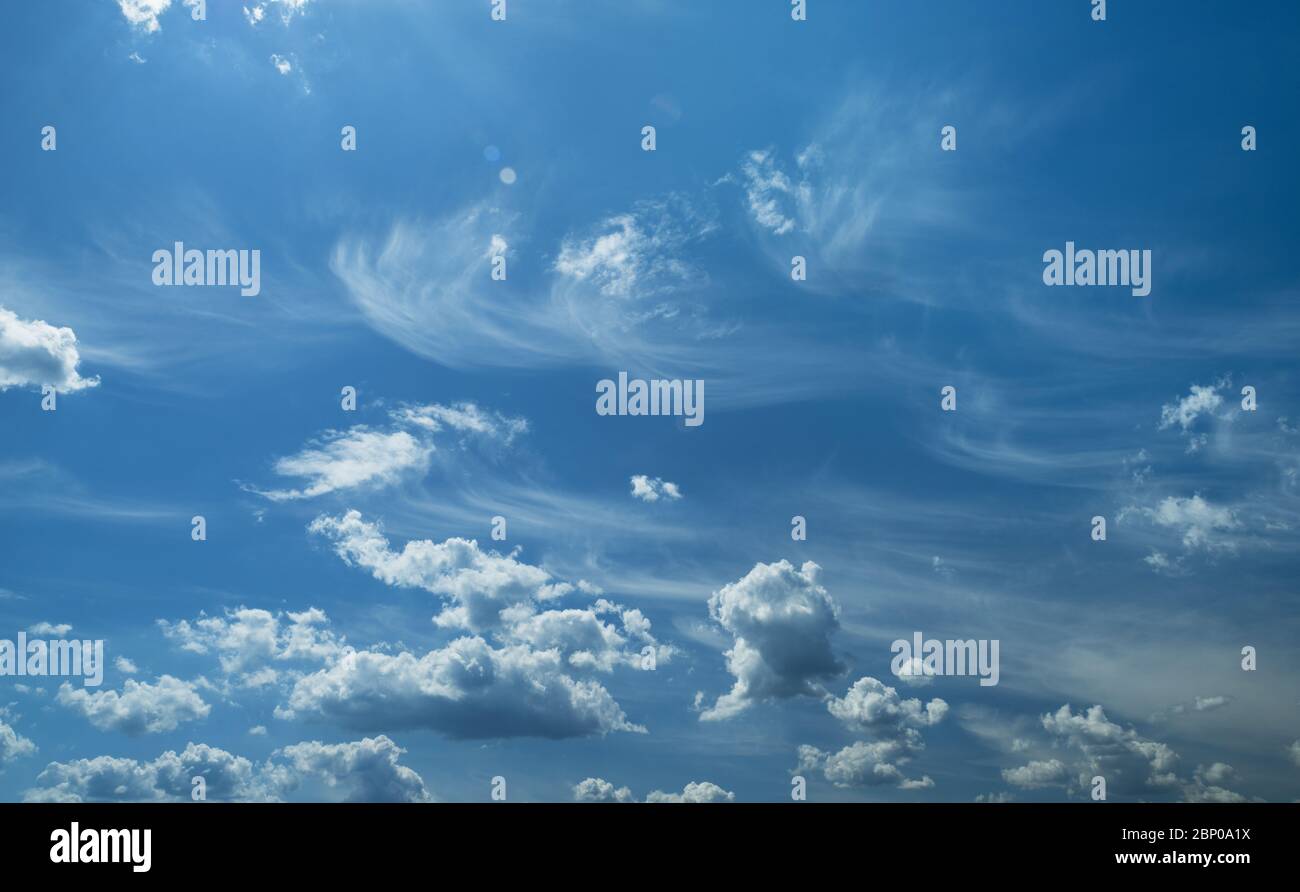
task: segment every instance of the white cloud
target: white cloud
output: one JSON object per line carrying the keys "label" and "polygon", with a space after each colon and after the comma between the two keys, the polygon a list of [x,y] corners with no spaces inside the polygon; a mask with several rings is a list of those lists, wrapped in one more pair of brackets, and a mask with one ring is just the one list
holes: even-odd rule
{"label": "white cloud", "polygon": [[[1158,526],[1171,529],[1181,536],[1182,545],[1188,550],[1232,550],[1234,542],[1221,534],[1238,528],[1240,524],[1231,508],[1214,506],[1197,493],[1189,498],[1166,497],[1154,508],[1125,509],[1121,514],[1121,519],[1134,511]],[[1168,561],[1157,551],[1146,559],[1149,564],[1158,569],[1168,566]]]}
{"label": "white cloud", "polygon": [[584,802],[632,802],[636,800],[628,787],[615,788],[613,784],[600,778],[588,778],[573,787],[573,797],[575,801]]}
{"label": "white cloud", "polygon": [[116,657],[114,665],[117,670],[125,674],[134,674],[139,671],[135,663],[125,656]]}
{"label": "white cloud", "polygon": [[786,560],[770,564],[757,563],[745,577],[714,592],[709,601],[711,618],[734,636],[733,647],[726,652],[727,666],[736,679],[731,691],[719,697],[714,705],[701,713],[701,720],[728,719],[762,700],[822,694],[819,681],[843,671],[831,652],[829,637],[838,627],[838,608],[819,582],[820,566],[806,561],[798,571]]}
{"label": "white cloud", "polygon": [[269,57],[271,62],[279,74],[287,76],[293,71],[293,64],[286,58],[277,54],[273,54]]}
{"label": "white cloud", "polygon": [[1159,428],[1163,430],[1176,425],[1184,432],[1188,431],[1199,416],[1211,414],[1223,404],[1223,398],[1218,390],[1226,385],[1222,383],[1210,386],[1192,385],[1189,394],[1177,402],[1162,406]]}
{"label": "white cloud", "polygon": [[902,699],[896,690],[871,677],[862,677],[852,686],[843,698],[828,697],[827,710],[849,729],[870,735],[872,739],[853,743],[836,753],[829,753],[809,745],[801,745],[798,750],[799,770],[821,770],[828,781],[841,788],[890,784],[904,790],[925,789],[935,786],[931,777],[908,778],[902,770],[925,747],[920,729],[940,723],[948,712],[948,704],[938,697],[927,704],[918,699]]}
{"label": "white cloud", "polygon": [[725,790],[713,782],[688,782],[681,793],[668,793],[656,790],[647,795],[646,802],[651,803],[709,803],[734,801],[735,794]]}
{"label": "white cloud", "polygon": [[796,229],[793,204],[800,193],[807,199],[808,184],[797,185],[777,165],[772,150],[756,150],[748,153],[742,162],[741,169],[749,211],[759,225],[777,235],[784,235]]}
{"label": "white cloud", "polygon": [[274,501],[282,501],[311,498],[340,490],[367,485],[376,486],[391,485],[407,472],[421,472],[427,470],[434,447],[429,443],[420,441],[405,431],[381,432],[362,426],[356,426],[346,431],[328,431],[317,441],[296,454],[276,460],[275,471],[281,476],[306,478],[308,485],[301,489],[254,491]]}
{"label": "white cloud", "polygon": [[272,683],[277,679],[276,665],[291,663],[321,664],[331,662],[346,650],[343,640],[330,630],[328,617],[317,608],[273,614],[266,610],[240,606],[219,617],[201,616],[192,622],[183,620],[173,623],[163,620],[157,621],[165,636],[186,651],[199,654],[216,653],[222,672],[234,678],[240,686],[257,687]]}
{"label": "white cloud", "polygon": [[212,708],[203,701],[192,684],[165,674],[153,684],[137,682],[133,679],[126,680],[121,693],[110,691],[91,693],[83,688],[74,688],[66,682],[61,685],[56,699],[58,703],[83,716],[97,729],[119,731],[131,735],[173,731],[180,723],[206,718]]}
{"label": "white cloud", "polygon": [[418,727],[431,729],[457,739],[533,736],[553,739],[606,734],[612,731],[645,732],[631,723],[605,688],[594,681],[578,681],[568,675],[559,651],[534,651],[520,644],[496,649],[479,637],[465,637],[418,657],[408,651],[392,655],[367,651],[349,652],[328,669],[298,679],[288,702],[292,715],[327,718],[352,728]]}
{"label": "white cloud", "polygon": [[277,751],[275,755],[287,761],[286,769],[273,769],[280,791],[296,789],[305,780],[317,780],[344,801],[365,802],[426,802],[432,799],[419,774],[398,762],[404,751],[385,735],[349,743],[327,744],[316,741],[298,743]]}
{"label": "white cloud", "polygon": [[27,630],[28,634],[39,636],[49,636],[61,638],[67,635],[74,628],[68,623],[53,624],[45,621],[41,621],[29,627]]}
{"label": "white cloud", "polygon": [[82,802],[109,801],[191,801],[193,777],[203,776],[207,801],[274,801],[294,795],[305,800],[386,801],[424,802],[431,798],[419,774],[397,762],[403,750],[383,735],[350,743],[324,744],[318,741],[303,742],[276,751],[270,760],[259,766],[246,758],[206,744],[189,743],[182,752],[168,751],[150,761],[104,756],[49,764],[37,779],[40,786],[25,791],[25,801]]}
{"label": "white cloud", "polygon": [[39,387],[51,384],[59,393],[70,393],[99,385],[99,378],[82,378],[77,369],[80,359],[76,335],[71,328],[52,326],[41,320],[24,321],[10,310],[0,307],[0,391],[15,387]]}
{"label": "white cloud", "polygon": [[520,417],[509,417],[497,412],[485,410],[470,401],[452,405],[430,404],[426,405],[404,406],[392,413],[393,420],[400,424],[434,433],[449,429],[453,431],[478,435],[491,440],[497,440],[509,444],[518,436],[527,432],[529,428],[527,420]]}
{"label": "white cloud", "polygon": [[321,516],[311,523],[309,530],[330,540],[345,563],[370,570],[375,578],[389,585],[421,588],[449,599],[454,603],[438,618],[441,625],[477,631],[500,626],[502,610],[512,606],[555,597],[550,575],[542,569],[516,560],[514,556],[482,551],[475,540],[450,538],[441,543],[424,540],[409,540],[400,552],[392,551],[379,526],[363,519],[359,511],[352,510],[338,517]]}
{"label": "white cloud", "polygon": [[633,475],[630,479],[632,496],[645,502],[655,502],[662,498],[668,500],[679,500],[682,496],[677,484],[657,478],[651,478],[646,475]]}
{"label": "white cloud", "polygon": [[920,699],[902,699],[896,690],[871,677],[862,677],[852,686],[843,698],[830,697],[827,701],[828,712],[851,729],[896,737],[907,736],[910,729],[927,727],[940,723],[947,713],[949,704],[937,697],[924,705]]}
{"label": "white cloud", "polygon": [[158,17],[170,7],[172,0],[117,0],[122,13],[132,26],[140,28],[148,33],[157,32],[160,28]]}
{"label": "white cloud", "polygon": [[565,277],[595,286],[602,295],[615,298],[644,297],[653,293],[671,290],[702,278],[703,274],[677,256],[685,245],[711,231],[712,223],[694,217],[694,210],[679,197],[667,202],[642,202],[631,212],[613,216],[603,221],[587,236],[566,235],[554,265],[555,271]]}
{"label": "white cloud", "polygon": [[32,741],[18,733],[14,728],[0,719],[0,764],[8,763],[17,758],[37,753],[37,747]]}
{"label": "white cloud", "polygon": [[1021,767],[1003,770],[1002,775],[1005,781],[1014,786],[1024,788],[1035,788],[1047,786],[1065,786],[1069,780],[1065,764],[1055,758],[1047,761],[1032,761]]}

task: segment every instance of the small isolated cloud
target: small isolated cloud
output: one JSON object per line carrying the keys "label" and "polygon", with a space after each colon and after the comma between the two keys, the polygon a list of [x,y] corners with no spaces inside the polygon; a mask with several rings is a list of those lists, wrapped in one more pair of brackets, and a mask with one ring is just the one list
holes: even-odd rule
{"label": "small isolated cloud", "polygon": [[131,735],[172,731],[182,723],[202,719],[209,714],[211,707],[202,700],[193,684],[164,674],[153,684],[127,679],[121,693],[110,691],[91,693],[83,688],[73,688],[67,681],[61,685],[56,699],[59,704],[82,716],[98,729],[118,731]]}
{"label": "small isolated cloud", "polygon": [[60,638],[65,636],[74,628],[69,624],[65,623],[53,624],[45,621],[41,621],[29,627],[26,631],[31,635]]}
{"label": "small isolated cloud", "polygon": [[1159,429],[1165,429],[1176,426],[1186,433],[1200,416],[1210,415],[1223,404],[1223,399],[1220,389],[1226,386],[1226,381],[1212,386],[1191,385],[1189,394],[1176,402],[1162,406]]}
{"label": "small isolated cloud", "polygon": [[279,476],[304,478],[308,484],[300,489],[252,490],[269,499],[282,501],[312,498],[339,490],[363,486],[380,486],[392,484],[406,472],[427,470],[434,447],[417,439],[406,431],[382,432],[358,425],[346,431],[327,431],[321,438],[298,453],[276,461],[274,468]]}
{"label": "small isolated cloud", "polygon": [[677,484],[657,478],[651,478],[646,475],[633,475],[630,479],[632,496],[646,502],[655,502],[661,499],[670,500],[679,500],[682,496]]}
{"label": "small isolated cloud", "polygon": [[125,674],[134,674],[138,672],[138,668],[135,663],[125,656],[118,656],[115,660],[115,668],[119,671]]}
{"label": "small isolated cloud", "polygon": [[15,387],[40,387],[51,384],[59,393],[69,393],[97,386],[100,378],[82,378],[77,369],[80,360],[76,335],[71,328],[52,326],[41,320],[23,320],[10,310],[0,307],[0,391]]}
{"label": "small isolated cloud", "polygon": [[1210,550],[1232,548],[1232,542],[1219,535],[1226,531],[1236,529],[1240,525],[1232,509],[1211,504],[1197,493],[1189,498],[1166,497],[1153,509],[1144,509],[1144,515],[1159,526],[1172,529],[1181,535],[1183,546],[1189,550],[1205,549]]}
{"label": "small isolated cloud", "polygon": [[287,76],[292,72],[293,66],[289,59],[278,54],[273,54],[269,57],[271,62],[279,74]]}
{"label": "small isolated cloud", "polygon": [[733,717],[757,702],[803,695],[818,696],[824,693],[819,681],[840,674],[844,669],[831,653],[830,636],[838,627],[838,608],[819,580],[821,568],[810,560],[797,569],[786,560],[770,564],[759,563],[741,579],[714,592],[708,603],[712,619],[735,637],[732,648],[725,653],[728,669],[736,679],[731,691],[719,697],[713,706],[701,712],[701,720],[719,720]]}

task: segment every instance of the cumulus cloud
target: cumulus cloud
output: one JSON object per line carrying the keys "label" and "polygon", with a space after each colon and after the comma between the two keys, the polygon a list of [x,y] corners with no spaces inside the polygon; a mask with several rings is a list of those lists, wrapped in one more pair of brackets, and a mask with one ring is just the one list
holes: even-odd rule
{"label": "cumulus cloud", "polygon": [[71,328],[52,326],[41,320],[23,320],[10,310],[0,307],[0,391],[16,387],[40,388],[45,385],[53,386],[59,393],[70,393],[97,386],[100,378],[82,378],[78,371],[80,359],[76,334]]}
{"label": "cumulus cloud", "polygon": [[646,475],[633,475],[630,479],[632,496],[646,502],[655,502],[661,499],[670,500],[677,500],[681,498],[681,493],[677,484],[657,478],[650,478]]}
{"label": "cumulus cloud", "polygon": [[428,728],[458,739],[529,736],[555,739],[606,734],[612,731],[644,732],[644,728],[632,724],[607,690],[595,681],[574,679],[564,671],[566,664],[557,650],[535,651],[521,644],[497,648],[479,637],[465,637],[418,657],[408,651],[392,655],[367,651],[349,652],[330,667],[297,680],[289,700],[291,715],[326,718],[355,729],[410,727]]}
{"label": "cumulus cloud", "polygon": [[1176,426],[1186,433],[1199,417],[1210,415],[1223,404],[1223,397],[1219,391],[1226,386],[1226,381],[1210,386],[1192,385],[1189,394],[1176,402],[1162,406],[1159,428],[1164,429]]}
{"label": "cumulus cloud", "polygon": [[[1136,515],[1159,527],[1171,530],[1181,537],[1181,543],[1186,551],[1229,551],[1235,548],[1234,540],[1223,534],[1239,528],[1241,524],[1232,508],[1211,504],[1198,493],[1189,498],[1166,497],[1154,507],[1127,507],[1119,516],[1121,520]],[[1168,559],[1160,552],[1154,552],[1146,561],[1158,570],[1168,566]]]}
{"label": "cumulus cloud", "polygon": [[42,621],[36,623],[28,628],[27,632],[32,635],[41,636],[50,636],[58,638],[65,637],[72,629],[72,625],[65,623],[53,624],[46,621]]}
{"label": "cumulus cloud", "polygon": [[153,684],[138,682],[131,678],[126,681],[120,694],[116,691],[90,692],[83,688],[73,688],[67,681],[61,685],[56,698],[57,702],[85,718],[98,729],[120,731],[129,735],[172,731],[181,723],[203,719],[209,714],[211,707],[202,700],[193,684],[164,674]]}
{"label": "cumulus cloud", "polygon": [[273,54],[269,57],[271,62],[279,74],[286,76],[292,72],[293,66],[289,59],[278,54]]}
{"label": "cumulus cloud", "polygon": [[719,697],[713,706],[701,712],[701,720],[718,720],[733,717],[757,702],[803,695],[818,696],[824,693],[819,681],[844,671],[831,652],[829,636],[838,628],[838,609],[825,588],[819,584],[820,566],[806,561],[798,571],[786,560],[770,564],[759,563],[741,579],[714,592],[708,603],[712,619],[735,637],[732,648],[725,653],[728,669],[736,679],[731,691]]}
{"label": "cumulus cloud", "polygon": [[613,784],[600,778],[588,778],[573,786],[573,797],[576,802],[632,802],[636,800],[628,787],[615,788]]}
{"label": "cumulus cloud", "polygon": [[827,697],[827,710],[849,729],[865,734],[872,739],[854,742],[838,752],[830,753],[810,745],[801,745],[798,750],[798,769],[804,771],[821,770],[828,781],[840,788],[889,784],[905,790],[930,788],[935,784],[930,777],[909,778],[902,770],[924,747],[921,729],[938,724],[948,713],[948,703],[936,697],[927,704],[916,698],[904,699],[892,688],[872,677],[864,677],[855,682],[843,698]]}
{"label": "cumulus cloud", "polygon": [[276,666],[297,663],[317,664],[331,662],[346,650],[343,640],[330,629],[328,617],[318,608],[272,614],[267,610],[241,607],[219,616],[200,615],[195,621],[157,621],[164,635],[185,651],[198,654],[216,653],[222,671],[242,687],[259,687],[277,680]]}
{"label": "cumulus cloud", "polygon": [[701,803],[732,802],[735,798],[734,793],[730,792],[711,782],[689,782],[680,793],[665,792],[656,790],[647,795],[646,802],[651,803]]}
{"label": "cumulus cloud", "polygon": [[130,24],[148,33],[160,31],[159,16],[170,8],[172,0],[117,0],[120,10]]}
{"label": "cumulus cloud", "polygon": [[476,541],[452,537],[438,544],[429,540],[409,540],[399,552],[393,551],[378,524],[367,521],[354,509],[339,517],[320,516],[310,524],[309,531],[331,541],[339,557],[347,564],[369,570],[375,578],[389,585],[423,589],[453,602],[437,619],[441,626],[479,631],[500,626],[502,610],[536,600],[549,600],[571,589],[554,583],[545,570],[519,561],[513,556],[480,549]]}
{"label": "cumulus cloud", "polygon": [[8,763],[19,757],[31,755],[37,752],[37,747],[31,740],[21,735],[9,724],[0,719],[0,764]]}
{"label": "cumulus cloud", "polygon": [[281,799],[424,802],[431,798],[420,776],[397,760],[404,751],[385,736],[348,743],[326,744],[316,741],[299,743],[277,751],[261,766],[246,758],[206,744],[189,743],[182,752],[168,751],[150,761],[104,756],[49,764],[37,779],[39,785],[24,792],[25,801],[80,802],[113,801],[190,801],[195,777],[203,777],[207,801],[276,801]]}
{"label": "cumulus cloud", "polygon": [[1012,785],[1023,788],[1035,788],[1047,786],[1064,786],[1068,781],[1067,767],[1057,759],[1042,761],[1032,761],[1023,766],[1002,771],[1003,779]]}
{"label": "cumulus cloud", "polygon": [[271,768],[280,791],[295,789],[306,780],[317,780],[344,801],[363,802],[426,802],[432,799],[419,773],[399,763],[399,757],[406,752],[385,735],[349,743],[327,744],[316,741],[298,743],[279,750],[275,755],[285,761],[285,768]]}

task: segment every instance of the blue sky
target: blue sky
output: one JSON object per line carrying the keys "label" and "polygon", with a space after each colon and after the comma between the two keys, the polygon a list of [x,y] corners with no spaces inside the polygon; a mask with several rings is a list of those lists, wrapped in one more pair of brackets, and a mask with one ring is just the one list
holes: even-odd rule
{"label": "blue sky", "polygon": [[[0,145],[9,197],[0,208],[0,635],[67,625],[66,637],[105,640],[105,681],[0,677],[0,798],[189,799],[192,776],[206,777],[209,798],[485,800],[499,775],[515,801],[585,798],[789,800],[792,775],[805,777],[810,801],[1087,800],[1092,776],[1106,777],[1111,800],[1300,798],[1296,585],[1300,436],[1294,225],[1298,10],[1286,3],[1192,4],[1173,17],[1151,4],[1111,2],[1106,22],[1091,21],[1089,2],[811,2],[803,23],[781,2],[509,0],[506,22],[492,21],[489,2],[211,2],[202,22],[179,0],[20,4],[4,12]],[[937,639],[998,639],[1001,679],[895,677],[889,643],[918,631]],[[179,241],[198,249],[259,249],[262,290],[154,286],[152,254]],[[1042,254],[1065,246],[1151,250],[1153,289],[1045,287]],[[705,381],[705,419],[597,416],[595,382],[618,375]],[[57,410],[41,411],[42,385],[58,388]],[[957,410],[941,411],[940,388],[957,388]],[[507,280],[491,280],[492,255],[507,258]],[[807,281],[790,279],[792,256],[807,259]],[[357,151],[340,149],[343,126],[356,127]],[[957,127],[957,151],[939,147],[946,125]],[[341,409],[342,387],[357,388],[357,410]],[[1091,539],[1092,517],[1107,518],[1107,540]],[[192,516],[206,518],[206,541],[190,538]],[[791,539],[793,516],[807,518],[807,540]]]}

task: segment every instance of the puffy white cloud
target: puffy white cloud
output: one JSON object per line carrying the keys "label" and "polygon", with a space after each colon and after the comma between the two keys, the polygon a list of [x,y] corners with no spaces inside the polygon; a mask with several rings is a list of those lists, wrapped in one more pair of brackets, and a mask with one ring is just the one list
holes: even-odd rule
{"label": "puffy white cloud", "polygon": [[615,788],[613,784],[600,778],[587,778],[573,787],[573,797],[575,801],[584,802],[632,802],[636,800],[628,787]]}
{"label": "puffy white cloud", "polygon": [[757,563],[745,577],[714,592],[708,603],[712,618],[735,637],[733,647],[726,652],[727,666],[736,679],[731,691],[719,697],[714,705],[701,713],[701,720],[728,719],[762,700],[822,694],[819,680],[839,674],[843,669],[831,653],[829,637],[838,627],[838,609],[824,587],[819,584],[820,566],[808,561],[798,571],[786,560],[770,564]]}
{"label": "puffy white cloud", "polygon": [[933,786],[933,780],[927,775],[915,780],[905,776],[900,766],[907,764],[918,749],[923,748],[918,737],[890,740],[858,741],[835,753],[828,753],[808,745],[801,745],[798,750],[799,770],[808,771],[821,769],[828,781],[837,786],[846,787],[893,785],[901,789],[925,789]]}
{"label": "puffy white cloud", "polygon": [[565,673],[566,664],[558,650],[534,651],[521,644],[495,648],[480,637],[464,637],[418,658],[408,651],[392,655],[367,651],[348,652],[332,666],[297,680],[289,700],[291,715],[323,717],[353,728],[422,727],[459,739],[526,736],[557,738],[601,735],[614,731],[644,732],[644,728],[631,724],[609,692],[597,682],[576,680]]}
{"label": "puffy white cloud", "polygon": [[1184,432],[1188,431],[1199,416],[1211,414],[1223,404],[1223,398],[1219,390],[1227,385],[1224,381],[1212,386],[1191,385],[1189,394],[1175,403],[1162,406],[1159,428],[1163,430],[1176,425]]}
{"label": "puffy white cloud", "polygon": [[117,670],[125,674],[134,674],[138,672],[138,668],[135,663],[125,656],[118,656],[115,660],[114,665]]}
{"label": "puffy white cloud", "polygon": [[174,730],[180,723],[205,718],[212,708],[201,699],[193,684],[164,674],[153,684],[138,682],[133,679],[126,680],[121,693],[112,690],[92,693],[83,688],[73,688],[67,681],[60,686],[56,699],[58,703],[81,715],[98,729],[120,731],[127,734],[157,733]]}
{"label": "puffy white cloud", "polygon": [[31,755],[37,752],[37,747],[32,741],[18,733],[13,727],[4,721],[0,719],[0,764],[6,763],[23,756]]}
{"label": "puffy white cloud", "polygon": [[646,802],[651,803],[709,803],[734,801],[735,794],[725,790],[713,782],[688,782],[681,793],[670,793],[656,790],[647,795]]}
{"label": "puffy white cloud", "polygon": [[383,486],[393,483],[407,472],[427,470],[434,447],[431,443],[423,442],[405,431],[380,432],[361,425],[345,431],[328,431],[318,440],[294,455],[277,459],[274,470],[281,476],[306,478],[308,485],[302,489],[253,491],[275,501],[304,499],[365,485]]}
{"label": "puffy white cloud", "polygon": [[295,789],[306,779],[316,779],[334,792],[342,794],[343,801],[370,802],[426,802],[432,799],[419,774],[398,762],[404,751],[385,735],[349,743],[327,744],[316,741],[298,743],[279,750],[275,755],[286,760],[286,767],[272,769],[280,791]]}
{"label": "puffy white cloud", "polygon": [[279,74],[286,76],[292,72],[293,66],[289,59],[278,54],[273,54],[269,57],[271,62]]}
{"label": "puffy white cloud", "polygon": [[[1119,515],[1121,521],[1133,514],[1143,517],[1155,525],[1172,530],[1180,536],[1183,547],[1189,551],[1200,550],[1232,550],[1236,544],[1224,534],[1241,526],[1232,508],[1212,505],[1198,493],[1189,498],[1166,497],[1156,507],[1126,508]],[[1157,570],[1170,566],[1168,559],[1160,552],[1154,552],[1145,560]]]}
{"label": "puffy white cloud", "polygon": [[646,475],[634,475],[630,478],[631,486],[631,496],[647,502],[655,502],[662,498],[668,500],[677,500],[681,498],[681,493],[677,484],[657,478],[650,478]]}
{"label": "puffy white cloud", "polygon": [[28,628],[27,632],[32,635],[41,636],[50,636],[58,638],[66,636],[72,629],[72,625],[64,623],[55,624],[45,621],[41,621],[36,623]]}
{"label": "puffy white cloud", "polygon": [[330,629],[328,617],[318,608],[272,614],[268,610],[240,607],[218,617],[201,616],[192,622],[184,619],[174,623],[163,620],[157,621],[165,636],[186,651],[199,654],[216,653],[223,672],[245,686],[257,686],[275,681],[277,674],[271,665],[288,663],[329,663],[346,649],[343,640]]}
{"label": "puffy white cloud", "polygon": [[161,29],[158,19],[160,15],[170,8],[172,0],[118,0],[118,4],[123,15],[132,26],[137,27],[148,33],[156,32]]}
{"label": "puffy white cloud", "polygon": [[939,723],[948,712],[948,704],[938,697],[925,704],[919,699],[902,699],[896,690],[871,677],[862,677],[852,686],[843,698],[830,698],[827,702],[828,711],[851,729],[880,735],[905,736],[909,729],[928,727]]}
{"label": "puffy white cloud", "polygon": [[896,690],[871,677],[864,677],[855,682],[843,698],[827,697],[827,710],[851,730],[867,734],[873,739],[854,743],[835,753],[826,752],[810,745],[799,746],[799,770],[821,770],[829,782],[842,787],[871,786],[889,784],[905,790],[930,788],[935,784],[930,777],[908,778],[901,769],[925,748],[920,729],[940,723],[948,712],[948,704],[938,697],[925,704],[917,698],[903,699]]}
{"label": "puffy white cloud", "polygon": [[1055,712],[1043,715],[1041,721],[1044,729],[1063,743],[1078,750],[1084,757],[1086,770],[1079,773],[1085,784],[1093,774],[1103,774],[1113,787],[1117,776],[1131,776],[1139,771],[1146,775],[1146,785],[1156,787],[1169,787],[1177,783],[1173,770],[1179,756],[1165,744],[1142,737],[1132,728],[1125,728],[1107,718],[1101,705],[1095,705],[1076,714],[1067,703]]}
{"label": "puffy white cloud", "polygon": [[279,799],[423,802],[431,798],[420,775],[397,761],[404,751],[385,736],[348,743],[326,744],[316,741],[299,743],[276,751],[270,760],[259,766],[246,758],[206,744],[189,743],[181,753],[170,750],[150,761],[104,756],[49,764],[37,779],[39,785],[24,792],[25,801],[83,802],[106,801],[190,801],[195,777],[203,776],[207,801],[275,801]]}
{"label": "puffy white cloud", "polygon": [[427,540],[409,540],[400,552],[393,552],[379,525],[364,520],[359,511],[351,510],[339,517],[320,516],[310,524],[309,530],[330,540],[345,563],[370,570],[375,578],[389,585],[422,588],[454,602],[437,618],[440,625],[477,631],[499,627],[503,609],[537,600],[546,600],[568,590],[552,587],[550,575],[542,569],[516,560],[514,556],[482,551],[475,540],[450,538],[440,544]]}
{"label": "puffy white cloud", "polygon": [[1003,778],[1011,785],[1023,788],[1035,788],[1047,786],[1066,786],[1069,778],[1065,764],[1056,759],[1042,761],[1032,761],[1023,766],[1002,771]]}
{"label": "puffy white cloud", "polygon": [[41,320],[24,321],[10,310],[0,307],[0,391],[15,387],[33,387],[52,386],[60,393],[70,393],[97,386],[100,378],[82,378],[77,369],[80,360],[76,335],[71,328],[52,326]]}

